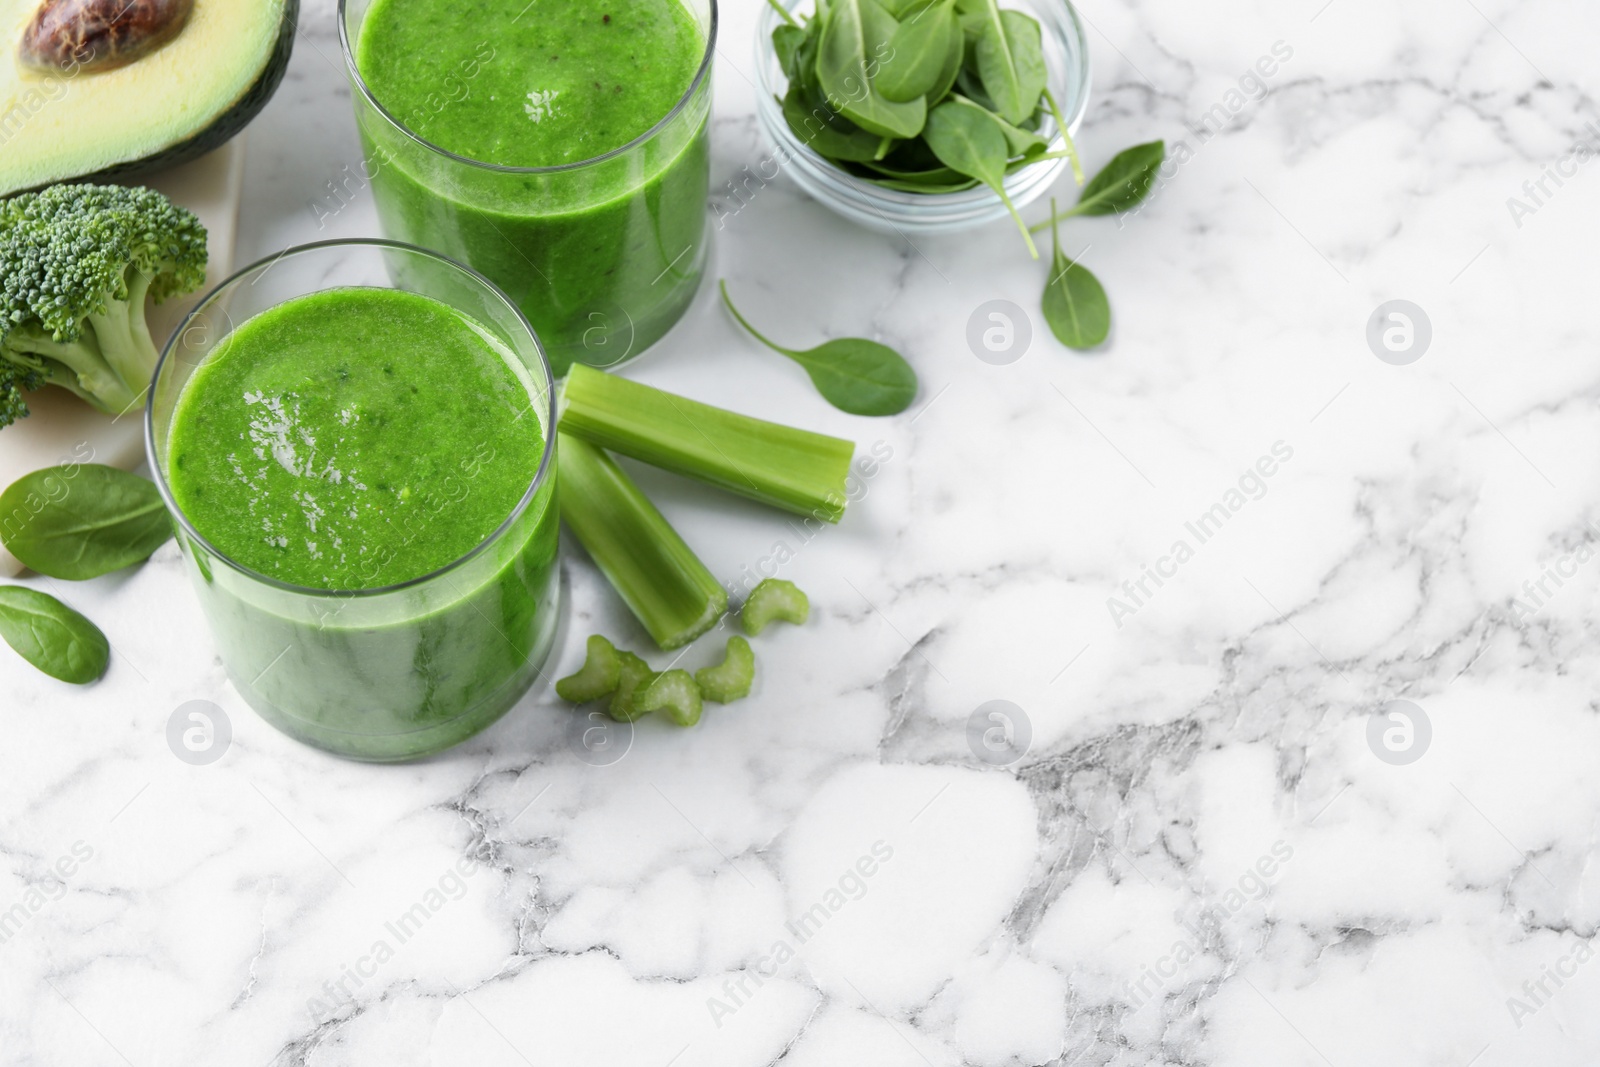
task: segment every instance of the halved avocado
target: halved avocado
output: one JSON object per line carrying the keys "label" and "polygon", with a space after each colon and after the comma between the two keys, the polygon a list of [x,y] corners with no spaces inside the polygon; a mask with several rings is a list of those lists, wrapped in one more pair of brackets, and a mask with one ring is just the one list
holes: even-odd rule
{"label": "halved avocado", "polygon": [[234,137],[266,104],[284,75],[293,45],[299,0],[0,0],[0,196],[67,180],[124,178],[194,159]]}

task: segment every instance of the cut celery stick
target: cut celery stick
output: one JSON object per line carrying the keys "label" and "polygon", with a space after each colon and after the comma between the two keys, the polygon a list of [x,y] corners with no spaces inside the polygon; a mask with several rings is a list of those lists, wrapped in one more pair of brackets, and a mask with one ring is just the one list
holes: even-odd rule
{"label": "cut celery stick", "polygon": [[694,678],[705,699],[724,704],[744,698],[749,694],[753,683],[755,663],[752,649],[745,638],[735,635],[728,639],[723,662],[715,666],[703,668],[695,672]]}
{"label": "cut celery stick", "polygon": [[790,581],[768,578],[760,582],[746,599],[741,612],[741,622],[746,633],[753,636],[758,635],[774,620],[782,620],[797,625],[805,624],[809,615],[809,602],[806,594]]}
{"label": "cut celery stick", "polygon": [[628,650],[618,650],[620,665],[619,682],[609,706],[608,713],[613,720],[621,722],[633,722],[648,714],[648,710],[637,707],[638,698],[651,681],[655,678],[656,674],[642,658]]}
{"label": "cut celery stick", "polygon": [[701,693],[693,677],[684,669],[670,669],[657,675],[635,698],[635,707],[646,712],[661,712],[674,724],[685,727],[694,726],[700,720],[703,706]]}
{"label": "cut celery stick", "polygon": [[564,435],[580,437],[593,444],[801,515],[837,523],[846,509],[846,482],[855,445],[849,441],[757,419],[687,399],[576,363],[565,380],[560,428]]}
{"label": "cut celery stick", "polygon": [[648,499],[612,458],[586,441],[561,433],[558,440],[559,498],[562,518],[661,649],[677,648],[710,629],[727,608],[727,592]]}
{"label": "cut celery stick", "polygon": [[592,635],[587,639],[585,664],[578,672],[558,680],[555,684],[556,693],[563,699],[572,703],[581,704],[613,693],[618,686],[621,664],[617,649],[602,635]]}

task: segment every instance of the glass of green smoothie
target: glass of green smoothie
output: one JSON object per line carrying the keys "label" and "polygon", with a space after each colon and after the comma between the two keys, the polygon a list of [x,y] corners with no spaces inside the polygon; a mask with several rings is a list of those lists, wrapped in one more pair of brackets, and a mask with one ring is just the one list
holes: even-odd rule
{"label": "glass of green smoothie", "polygon": [[655,344],[687,310],[702,277],[708,246],[710,73],[717,28],[716,0],[476,0],[340,0],[340,32],[364,150],[362,175],[370,180],[385,235],[442,252],[478,270],[510,295],[533,324],[559,377],[575,362],[614,366]]}
{"label": "glass of green smoothie", "polygon": [[207,296],[173,336],[158,366],[147,409],[146,450],[224,664],[237,690],[270,724],[301,741],[350,758],[388,762],[426,756],[473,736],[512,708],[539,675],[554,637],[559,599],[553,378],[539,342],[517,305],[479,274],[431,251],[374,239],[298,247],[242,270]]}

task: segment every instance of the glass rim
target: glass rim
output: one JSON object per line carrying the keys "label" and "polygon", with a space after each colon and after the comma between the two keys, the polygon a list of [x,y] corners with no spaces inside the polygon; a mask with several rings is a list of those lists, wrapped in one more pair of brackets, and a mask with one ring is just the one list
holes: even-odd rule
{"label": "glass rim", "polygon": [[523,175],[557,174],[595,166],[627,153],[652,140],[683,112],[709,77],[715,55],[719,21],[717,0],[708,0],[710,15],[704,52],[695,76],[678,101],[662,118],[645,131],[621,146],[585,160],[545,167],[528,167],[497,164],[461,155],[425,139],[400,120],[376,99],[360,72],[354,56],[346,15],[349,0],[338,0],[336,18],[339,38],[348,78],[367,103],[395,129],[412,142],[431,152],[460,164],[492,172]]}
{"label": "glass rim", "polygon": [[[294,245],[275,255],[264,257],[235,272],[212,288],[183,318],[165,344],[154,369],[145,402],[144,431],[145,456],[164,504],[182,532],[216,559],[255,583],[302,597],[352,599],[376,597],[413,588],[445,576],[471,562],[501,540],[530,507],[551,475],[556,444],[557,383],[541,341],[519,306],[498,287],[475,269],[434,251],[406,243],[377,238],[349,238]],[[241,563],[200,534],[174,498],[155,444],[155,415],[156,383],[194,319],[250,274],[296,255],[352,247],[364,247],[422,255],[459,271],[484,288],[511,310],[533,343],[546,384],[547,427],[539,465],[527,489],[505,520],[463,555],[418,577],[379,587],[349,590],[308,587],[265,575]],[[311,291],[321,292],[342,286],[329,286]]]}
{"label": "glass rim", "polygon": [[[981,183],[961,192],[913,193],[880,186],[847,172],[792,133],[783,117],[771,68],[776,56],[770,33],[781,20],[777,4],[790,13],[801,7],[806,0],[769,0],[759,15],[755,45],[757,92],[757,116],[774,145],[790,151],[817,180],[829,186],[830,194],[849,199],[856,206],[876,211],[905,209],[924,213],[955,212],[960,223],[969,212],[1003,204],[998,196]],[[1060,8],[1068,31],[1061,37],[1066,44],[1075,45],[1082,59],[1069,81],[1078,92],[1074,105],[1065,115],[1066,128],[1059,128],[1051,114],[1046,116],[1054,130],[1050,143],[1052,151],[1061,149],[1087,116],[1092,68],[1084,22],[1072,0],[1035,0],[1036,4]],[[1030,183],[1048,188],[1069,164],[1064,158],[1031,162],[1006,175],[1002,183],[1013,198]],[[906,220],[898,215],[891,221],[903,224]]]}

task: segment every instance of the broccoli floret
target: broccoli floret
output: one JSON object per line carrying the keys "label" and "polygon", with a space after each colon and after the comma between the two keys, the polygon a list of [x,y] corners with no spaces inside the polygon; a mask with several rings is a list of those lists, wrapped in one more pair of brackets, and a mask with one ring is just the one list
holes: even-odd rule
{"label": "broccoli floret", "polygon": [[106,413],[122,414],[142,402],[159,355],[145,320],[146,296],[156,301],[195,290],[203,283],[207,258],[205,229],[194,215],[151,189],[89,185],[59,185],[0,201],[0,429],[29,413],[21,392],[47,383],[66,387]]}

